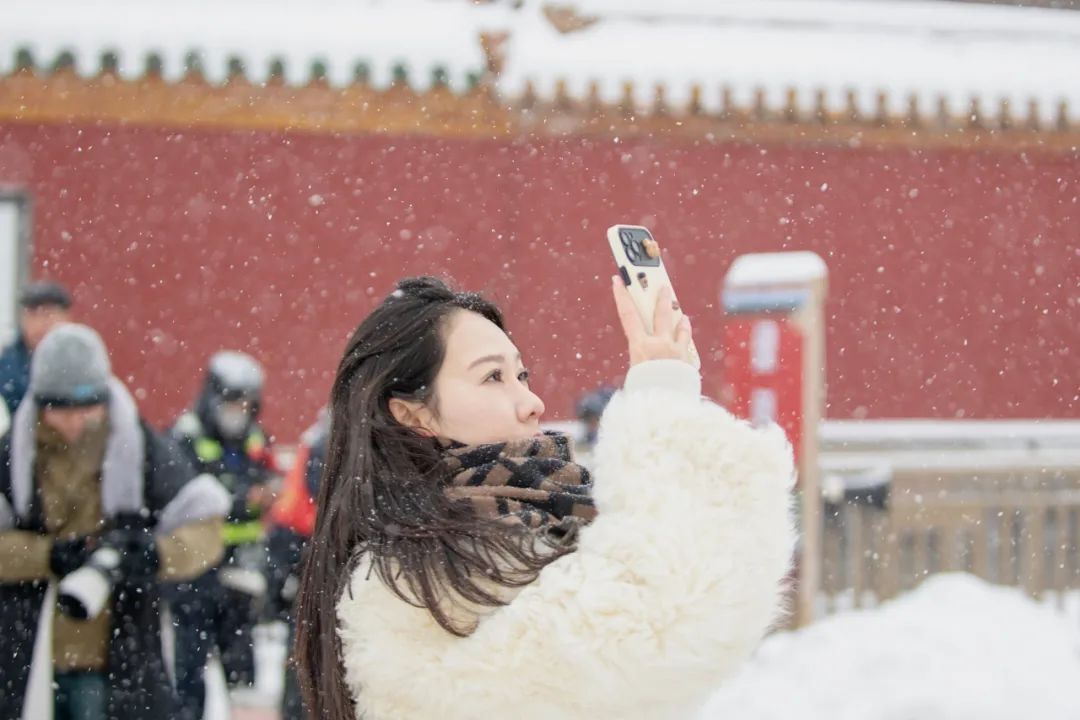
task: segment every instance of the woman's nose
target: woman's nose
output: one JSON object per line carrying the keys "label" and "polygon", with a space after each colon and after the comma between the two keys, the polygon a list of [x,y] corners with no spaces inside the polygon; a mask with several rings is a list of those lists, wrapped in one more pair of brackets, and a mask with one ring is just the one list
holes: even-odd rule
{"label": "woman's nose", "polygon": [[545,406],[542,400],[536,394],[531,391],[526,390],[526,396],[518,406],[519,421],[526,422],[533,419],[539,420],[545,412]]}

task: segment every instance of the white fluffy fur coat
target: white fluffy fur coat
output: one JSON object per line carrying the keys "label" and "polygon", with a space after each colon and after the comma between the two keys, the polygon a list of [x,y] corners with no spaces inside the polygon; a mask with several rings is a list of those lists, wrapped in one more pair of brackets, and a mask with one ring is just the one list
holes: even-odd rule
{"label": "white fluffy fur coat", "polygon": [[540,720],[685,720],[751,653],[779,613],[782,582],[789,569],[794,540],[790,510],[790,492],[794,476],[791,448],[777,427],[757,431],[700,396],[700,379],[691,366],[675,361],[654,361],[635,366],[604,414],[594,459],[594,494],[600,514],[582,533],[577,551],[550,564],[506,606],[493,609],[467,639],[452,636],[439,627],[425,610],[414,608],[390,593],[362,562],[337,606],[346,675],[363,720]]}

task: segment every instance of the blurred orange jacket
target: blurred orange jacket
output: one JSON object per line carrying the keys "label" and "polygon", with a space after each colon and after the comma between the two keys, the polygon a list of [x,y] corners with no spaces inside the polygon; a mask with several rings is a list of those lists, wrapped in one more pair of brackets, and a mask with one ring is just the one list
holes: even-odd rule
{"label": "blurred orange jacket", "polygon": [[306,476],[311,450],[308,445],[303,443],[298,446],[297,457],[285,478],[281,495],[270,510],[270,518],[273,523],[293,531],[305,537],[310,537],[314,528],[316,511],[315,500],[310,495]]}

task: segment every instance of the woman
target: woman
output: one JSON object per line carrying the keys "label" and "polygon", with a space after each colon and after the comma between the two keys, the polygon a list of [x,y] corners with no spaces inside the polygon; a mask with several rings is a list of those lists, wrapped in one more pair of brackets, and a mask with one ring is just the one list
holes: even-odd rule
{"label": "woman", "polygon": [[496,307],[473,294],[454,293],[436,279],[407,279],[357,328],[339,368],[331,397],[331,431],[315,530],[300,591],[296,653],[300,679],[313,719],[347,720],[631,719],[686,718],[753,649],[775,617],[794,542],[788,503],[793,474],[791,450],[778,428],[756,431],[700,396],[700,376],[686,360],[691,331],[687,319],[675,324],[669,293],[659,299],[652,333],[647,332],[624,287],[613,277],[614,295],[632,364],[623,387],[606,408],[595,453],[595,478],[572,462],[565,437],[539,434],[544,404],[528,387],[528,373]]}

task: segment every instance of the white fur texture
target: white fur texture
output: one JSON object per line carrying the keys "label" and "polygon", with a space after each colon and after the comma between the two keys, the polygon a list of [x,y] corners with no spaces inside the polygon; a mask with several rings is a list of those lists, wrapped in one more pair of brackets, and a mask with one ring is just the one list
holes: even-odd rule
{"label": "white fur texture", "polygon": [[347,679],[364,720],[490,720],[494,718],[582,720],[685,720],[751,653],[779,613],[783,579],[788,572],[794,544],[789,498],[794,475],[790,446],[779,429],[756,430],[685,388],[697,386],[674,377],[686,370],[650,364],[612,400],[602,420],[594,477],[599,517],[580,534],[579,550],[552,563],[506,606],[492,610],[469,638],[454,637],[439,628],[426,612],[399,600],[362,563],[337,606]]}

